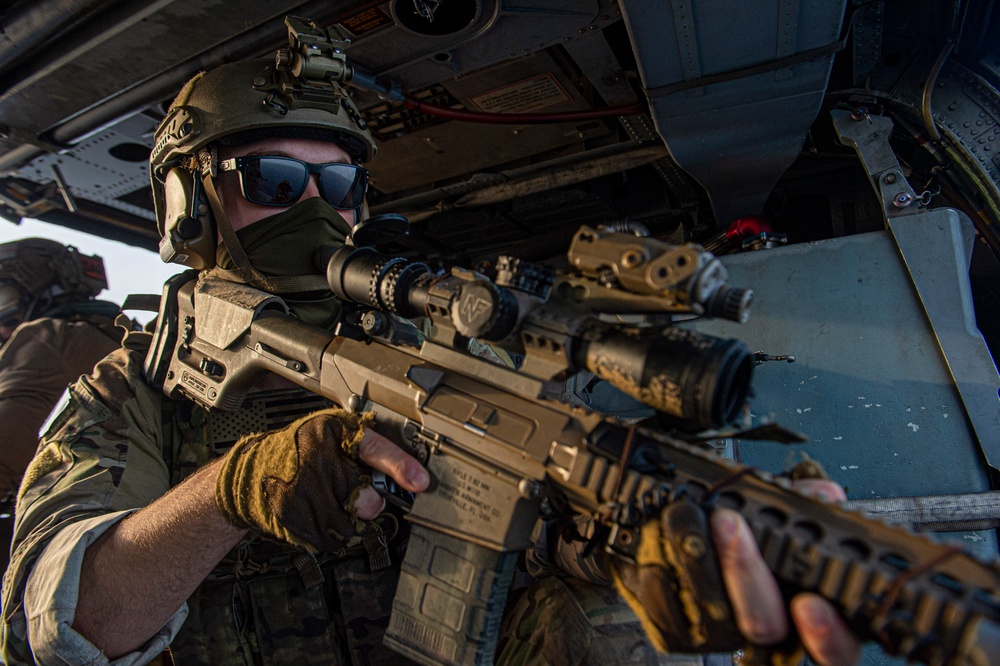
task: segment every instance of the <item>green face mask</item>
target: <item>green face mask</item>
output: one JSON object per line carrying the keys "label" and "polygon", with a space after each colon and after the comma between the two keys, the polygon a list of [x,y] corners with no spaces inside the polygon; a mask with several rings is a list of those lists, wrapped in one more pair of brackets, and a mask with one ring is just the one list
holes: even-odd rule
{"label": "green face mask", "polygon": [[[275,215],[263,219],[236,231],[236,235],[254,268],[267,277],[277,277],[311,275],[325,275],[315,264],[315,253],[318,248],[328,245],[341,246],[352,231],[350,225],[335,209],[319,197],[310,197]],[[339,317],[342,307],[330,290],[305,294],[280,294],[294,314],[305,322],[326,328],[333,325]],[[236,266],[223,242],[217,248],[217,265],[224,270],[234,270]]]}

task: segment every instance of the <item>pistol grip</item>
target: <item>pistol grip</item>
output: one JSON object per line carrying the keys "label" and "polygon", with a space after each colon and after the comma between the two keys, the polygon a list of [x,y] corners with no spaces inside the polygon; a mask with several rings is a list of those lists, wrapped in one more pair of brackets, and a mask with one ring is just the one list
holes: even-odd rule
{"label": "pistol grip", "polygon": [[419,525],[413,525],[404,559],[385,641],[389,647],[427,666],[489,666],[493,664],[499,629],[518,552],[501,552],[458,539]]}

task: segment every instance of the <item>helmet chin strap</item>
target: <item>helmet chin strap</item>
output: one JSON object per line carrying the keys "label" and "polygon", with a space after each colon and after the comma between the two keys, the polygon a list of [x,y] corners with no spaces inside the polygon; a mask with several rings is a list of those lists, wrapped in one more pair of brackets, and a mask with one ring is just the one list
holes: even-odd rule
{"label": "helmet chin strap", "polygon": [[268,277],[253,267],[235,232],[226,214],[214,184],[214,177],[217,172],[217,157],[215,149],[210,150],[202,149],[198,154],[198,159],[201,166],[200,171],[203,188],[215,217],[220,234],[237,268],[233,270],[227,270],[216,267],[212,269],[214,274],[231,281],[240,282],[270,293],[279,294],[319,291],[329,291],[330,288],[324,276],[310,275]]}

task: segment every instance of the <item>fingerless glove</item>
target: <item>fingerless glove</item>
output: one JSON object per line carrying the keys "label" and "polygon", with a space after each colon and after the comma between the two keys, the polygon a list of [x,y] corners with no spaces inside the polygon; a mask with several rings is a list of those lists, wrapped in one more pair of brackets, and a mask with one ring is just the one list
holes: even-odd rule
{"label": "fingerless glove", "polygon": [[316,412],[298,420],[281,430],[262,434],[251,434],[240,439],[225,456],[218,474],[215,491],[216,501],[226,520],[237,527],[252,528],[314,552],[335,552],[349,546],[355,539],[378,531],[373,524],[358,518],[355,504],[361,490],[371,484],[371,478],[357,463],[358,449],[365,427],[373,422],[373,414],[361,415],[336,408]]}

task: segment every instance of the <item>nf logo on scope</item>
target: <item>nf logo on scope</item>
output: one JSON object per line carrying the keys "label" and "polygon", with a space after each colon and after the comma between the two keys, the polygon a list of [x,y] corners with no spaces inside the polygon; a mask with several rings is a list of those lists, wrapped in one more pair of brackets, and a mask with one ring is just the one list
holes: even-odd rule
{"label": "nf logo on scope", "polygon": [[489,300],[485,299],[474,293],[466,293],[462,295],[459,305],[459,314],[464,321],[473,322],[477,320],[492,309],[492,304]]}

